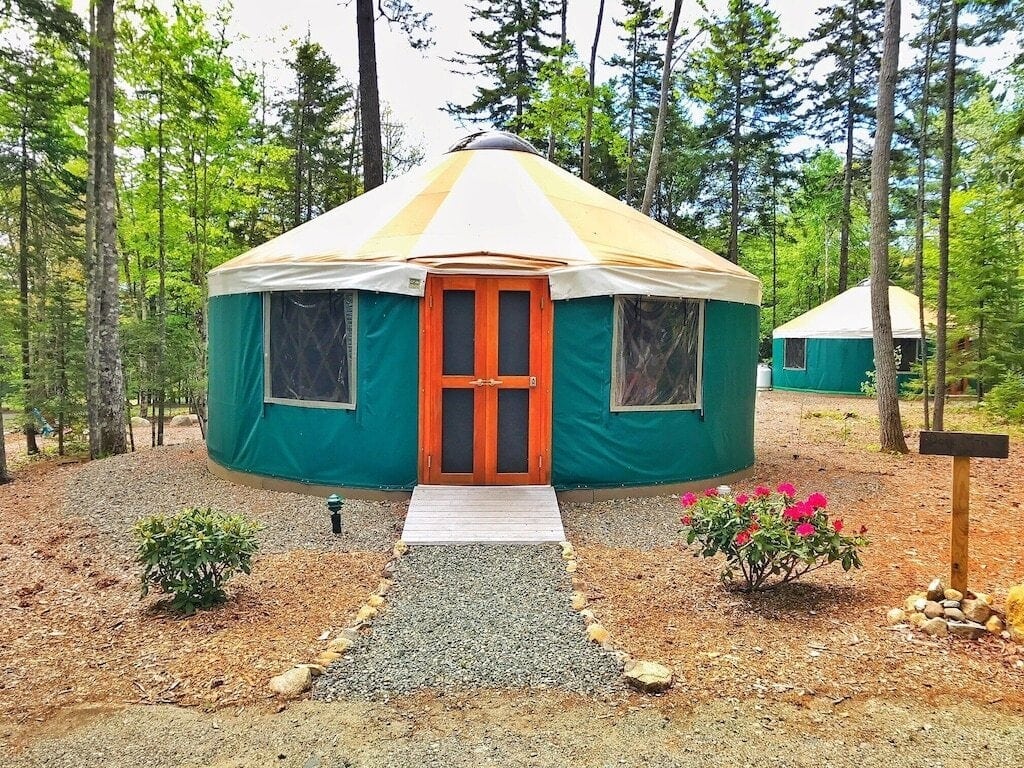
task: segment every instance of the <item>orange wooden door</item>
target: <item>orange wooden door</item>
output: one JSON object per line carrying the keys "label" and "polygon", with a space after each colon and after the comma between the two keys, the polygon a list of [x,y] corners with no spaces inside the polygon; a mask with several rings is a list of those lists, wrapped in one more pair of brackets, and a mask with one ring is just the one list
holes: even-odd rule
{"label": "orange wooden door", "polygon": [[484,278],[468,276],[429,276],[424,299],[421,322],[421,450],[419,475],[423,483],[491,485],[548,484],[550,473],[551,363],[552,314],[546,278]]}

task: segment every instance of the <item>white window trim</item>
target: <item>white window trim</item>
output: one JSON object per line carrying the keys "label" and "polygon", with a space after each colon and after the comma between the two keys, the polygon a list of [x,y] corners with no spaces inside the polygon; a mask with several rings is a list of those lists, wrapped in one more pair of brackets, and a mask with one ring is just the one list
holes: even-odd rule
{"label": "white window trim", "polygon": [[325,409],[352,410],[356,409],[357,397],[358,307],[358,290],[343,290],[338,292],[351,293],[353,306],[351,335],[352,339],[352,348],[349,364],[349,389],[351,402],[343,403],[328,401],[307,400],[273,397],[271,393],[270,356],[270,292],[263,292],[263,350],[264,402],[299,407]]}
{"label": "white window trim", "polygon": [[686,297],[661,297],[644,295],[640,298],[657,301],[678,301],[682,300],[697,301],[699,305],[698,314],[697,378],[696,387],[696,398],[695,403],[640,406],[630,406],[618,405],[615,401],[618,381],[616,372],[617,368],[616,363],[618,357],[620,344],[620,329],[617,320],[617,309],[619,304],[627,298],[623,295],[615,295],[613,304],[612,321],[613,329],[611,367],[610,408],[611,412],[670,411],[703,411],[703,359],[705,331],[705,312],[706,300]]}
{"label": "white window trim", "polygon": [[[807,345],[807,338],[805,337],[787,337],[783,339],[784,344],[783,347],[783,370],[800,371],[806,371]],[[804,365],[801,367],[792,367],[786,366],[786,346],[792,338],[794,340],[798,338],[802,338],[804,343],[803,350]]]}

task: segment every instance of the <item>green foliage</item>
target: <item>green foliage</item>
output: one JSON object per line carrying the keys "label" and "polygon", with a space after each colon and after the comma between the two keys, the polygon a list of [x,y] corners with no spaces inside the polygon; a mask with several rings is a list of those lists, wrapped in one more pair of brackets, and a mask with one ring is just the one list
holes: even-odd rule
{"label": "green foliage", "polygon": [[984,402],[985,409],[1007,423],[1014,424],[1024,424],[1024,373],[1014,372],[1006,375],[1001,382],[990,390]]}
{"label": "green foliage", "polygon": [[681,500],[684,511],[682,521],[687,545],[697,544],[699,556],[725,555],[726,565],[722,573],[723,583],[744,592],[767,590],[795,580],[807,573],[833,563],[839,563],[845,571],[861,567],[860,550],[868,544],[865,527],[857,535],[844,535],[842,519],[830,520],[826,511],[827,499],[820,493],[811,494],[806,500],[796,501],[794,487],[784,483],[774,492],[761,485],[751,495],[724,493],[709,488],[700,498],[689,492]]}
{"label": "green foliage", "polygon": [[171,608],[187,615],[226,599],[224,585],[237,572],[250,573],[252,557],[258,548],[255,536],[262,526],[240,515],[233,515],[211,509],[188,508],[172,516],[155,515],[138,521],[133,528],[138,542],[137,560],[142,567],[142,595],[146,596],[153,586],[173,596]]}

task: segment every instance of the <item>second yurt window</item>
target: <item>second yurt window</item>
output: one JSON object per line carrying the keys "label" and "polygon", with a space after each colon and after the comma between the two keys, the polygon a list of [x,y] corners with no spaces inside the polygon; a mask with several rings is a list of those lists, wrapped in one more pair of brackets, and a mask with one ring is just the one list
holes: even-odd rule
{"label": "second yurt window", "polygon": [[632,296],[617,296],[615,302],[615,312],[613,342],[612,410],[695,409],[700,408],[703,331],[703,300]]}
{"label": "second yurt window", "polygon": [[784,369],[802,370],[806,369],[806,338],[784,338]]}
{"label": "second yurt window", "polygon": [[355,296],[353,291],[284,291],[265,294],[264,309],[265,399],[269,402],[281,402],[296,405],[343,408],[353,408],[355,403]]}

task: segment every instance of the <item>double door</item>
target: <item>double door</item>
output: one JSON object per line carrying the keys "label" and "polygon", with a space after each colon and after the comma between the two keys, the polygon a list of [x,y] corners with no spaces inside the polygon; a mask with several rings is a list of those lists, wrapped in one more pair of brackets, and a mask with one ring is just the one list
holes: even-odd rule
{"label": "double door", "polygon": [[423,483],[489,485],[547,484],[549,480],[551,373],[551,310],[546,279],[507,277],[429,276],[423,304],[421,357],[421,437],[420,478]]}

